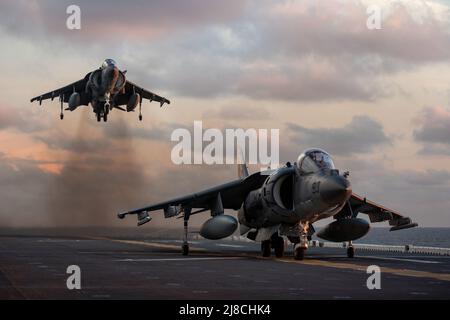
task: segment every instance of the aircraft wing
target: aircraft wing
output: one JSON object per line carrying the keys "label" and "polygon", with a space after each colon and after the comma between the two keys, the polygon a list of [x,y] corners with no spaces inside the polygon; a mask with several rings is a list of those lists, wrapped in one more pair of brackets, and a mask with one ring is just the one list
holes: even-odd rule
{"label": "aircraft wing", "polygon": [[169,100],[156,94],[145,89],[127,80],[125,86],[125,92],[127,93],[131,93],[135,92],[140,94],[143,99],[147,99],[151,101],[155,101],[159,102],[161,107],[162,107],[164,103],[170,104]]}
{"label": "aircraft wing", "polygon": [[140,208],[118,214],[119,218],[123,218],[129,214],[138,214],[144,212],[166,209],[170,206],[176,206],[182,208],[197,208],[206,210],[211,209],[215,206],[219,193],[221,199],[223,208],[238,210],[241,206],[249,192],[262,186],[267,177],[259,172],[257,172],[243,179],[239,179],[195,193],[155,204],[146,207]]}
{"label": "aircraft wing", "polygon": [[389,221],[389,225],[392,226],[390,230],[391,231],[415,227],[419,224],[412,222],[411,218],[404,216],[398,212],[366,199],[366,198],[353,193],[349,201],[350,206],[352,215],[355,216],[359,213],[363,213],[368,215],[371,223],[378,222]]}
{"label": "aircraft wing", "polygon": [[85,92],[87,82],[89,78],[90,72],[84,78],[72,83],[60,88],[43,94],[35,97],[30,100],[30,102],[39,101],[40,105],[43,100],[49,99],[53,99],[57,97],[62,97],[64,102],[68,102],[71,94],[75,91],[79,93]]}

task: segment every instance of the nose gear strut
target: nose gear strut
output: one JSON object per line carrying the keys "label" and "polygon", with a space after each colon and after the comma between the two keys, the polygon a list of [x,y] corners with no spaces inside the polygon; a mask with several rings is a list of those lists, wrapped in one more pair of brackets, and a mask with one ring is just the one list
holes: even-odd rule
{"label": "nose gear strut", "polygon": [[297,260],[302,260],[304,259],[305,251],[307,250],[308,246],[308,236],[309,224],[308,222],[302,223],[304,222],[299,222],[298,225],[300,242],[295,244],[294,247],[294,258]]}

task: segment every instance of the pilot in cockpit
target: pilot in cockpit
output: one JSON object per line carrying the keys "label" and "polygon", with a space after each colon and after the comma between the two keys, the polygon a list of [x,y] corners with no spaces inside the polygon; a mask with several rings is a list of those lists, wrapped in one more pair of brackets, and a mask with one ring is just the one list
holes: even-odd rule
{"label": "pilot in cockpit", "polygon": [[330,169],[335,169],[334,164],[329,154],[324,151],[320,149],[308,149],[300,156],[297,163],[302,172],[316,172],[317,170]]}

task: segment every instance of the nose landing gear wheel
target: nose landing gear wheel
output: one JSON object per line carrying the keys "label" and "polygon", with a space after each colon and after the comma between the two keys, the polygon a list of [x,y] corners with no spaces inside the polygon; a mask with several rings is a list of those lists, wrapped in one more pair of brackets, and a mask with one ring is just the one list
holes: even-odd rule
{"label": "nose landing gear wheel", "polygon": [[107,114],[106,112],[103,116],[104,123],[105,122],[107,122]]}
{"label": "nose landing gear wheel", "polygon": [[143,117],[142,115],[139,115],[139,121],[142,121]]}
{"label": "nose landing gear wheel", "polygon": [[349,247],[347,249],[347,257],[349,258],[353,258],[355,253],[355,250],[353,246]]}
{"label": "nose landing gear wheel", "polygon": [[104,112],[107,113],[111,110],[112,110],[112,104],[108,103],[110,102],[105,102],[104,107]]}
{"label": "nose landing gear wheel", "polygon": [[63,120],[64,116],[65,115],[61,113],[60,115],[60,119]]}
{"label": "nose landing gear wheel", "polygon": [[100,122],[101,120],[101,114],[99,113],[96,114],[97,118],[97,121]]}

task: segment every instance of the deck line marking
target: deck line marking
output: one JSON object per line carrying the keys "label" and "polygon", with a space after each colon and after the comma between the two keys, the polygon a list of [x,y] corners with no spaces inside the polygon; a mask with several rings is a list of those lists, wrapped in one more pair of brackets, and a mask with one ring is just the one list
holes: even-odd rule
{"label": "deck line marking", "polygon": [[[155,242],[147,242],[132,240],[126,240],[114,239],[102,237],[91,237],[91,239],[100,240],[106,240],[118,243],[129,244],[145,246],[154,248],[171,249],[181,249],[181,246],[177,245],[164,244]],[[206,249],[202,248],[192,248],[192,246],[191,245],[190,251],[207,251]]]}
{"label": "deck line marking", "polygon": [[[318,260],[312,259],[306,259],[301,261],[295,260],[288,260],[284,258],[282,259],[278,259],[278,261],[288,263],[292,263],[308,265],[334,268],[341,269],[350,269],[358,271],[366,272],[367,266],[354,264],[350,263],[344,263],[325,261]],[[401,276],[405,276],[423,278],[430,278],[445,281],[450,281],[450,274],[440,273],[435,273],[427,271],[422,271],[407,269],[398,269],[386,267],[381,267],[382,272]]]}
{"label": "deck line marking", "polygon": [[[283,258],[281,259],[271,260],[287,263],[292,263],[325,267],[343,269],[350,269],[358,271],[366,272],[367,266],[348,263],[344,263],[324,261],[313,259],[307,259],[300,261]],[[430,278],[445,281],[450,281],[450,274],[446,273],[437,273],[407,269],[398,269],[385,267],[381,267],[382,272],[388,273],[401,276],[406,276],[424,278]],[[93,238],[91,239],[106,240],[121,243],[139,245],[158,248],[179,249],[179,246],[166,244],[161,244],[130,240],[120,240],[108,238]],[[208,252],[208,250],[203,248],[194,248],[192,251]],[[265,260],[266,258],[260,258]]]}
{"label": "deck line marking", "polygon": [[229,260],[244,259],[241,257],[195,257],[191,258],[154,258],[134,259],[122,259],[116,260],[114,261],[127,262],[151,262],[155,261],[156,262],[177,261],[191,261],[212,260]]}

